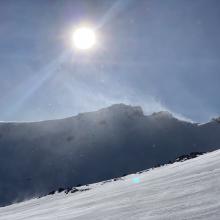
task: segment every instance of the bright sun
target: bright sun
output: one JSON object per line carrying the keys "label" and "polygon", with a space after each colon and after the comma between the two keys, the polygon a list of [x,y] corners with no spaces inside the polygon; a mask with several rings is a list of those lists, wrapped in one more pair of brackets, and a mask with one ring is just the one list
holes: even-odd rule
{"label": "bright sun", "polygon": [[96,42],[96,38],[95,33],[92,29],[86,27],[82,27],[77,29],[76,29],[73,34],[73,38],[74,46],[79,49],[84,50],[92,48]]}

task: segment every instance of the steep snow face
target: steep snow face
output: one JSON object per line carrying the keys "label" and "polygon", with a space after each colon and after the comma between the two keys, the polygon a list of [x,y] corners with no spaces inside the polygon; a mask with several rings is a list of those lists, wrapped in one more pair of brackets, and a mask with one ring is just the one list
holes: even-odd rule
{"label": "steep snow face", "polygon": [[39,199],[35,199],[6,207],[0,208],[0,220],[75,220],[104,220],[114,220],[118,219],[127,220],[169,220],[173,219],[184,220],[182,219],[216,220],[220,220],[220,150],[206,154],[194,159],[183,162],[178,162],[173,164],[158,168],[139,174],[130,175],[120,180],[107,183],[100,183],[89,185],[90,190],[88,191],[65,194],[61,193]]}

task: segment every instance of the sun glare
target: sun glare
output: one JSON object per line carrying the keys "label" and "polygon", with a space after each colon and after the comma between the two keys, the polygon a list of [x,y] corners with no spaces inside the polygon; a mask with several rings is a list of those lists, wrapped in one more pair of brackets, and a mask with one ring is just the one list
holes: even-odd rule
{"label": "sun glare", "polygon": [[93,47],[96,41],[96,39],[95,32],[91,29],[86,27],[82,27],[77,29],[76,29],[74,33],[73,34],[73,42],[75,47],[79,49],[84,50],[89,49]]}

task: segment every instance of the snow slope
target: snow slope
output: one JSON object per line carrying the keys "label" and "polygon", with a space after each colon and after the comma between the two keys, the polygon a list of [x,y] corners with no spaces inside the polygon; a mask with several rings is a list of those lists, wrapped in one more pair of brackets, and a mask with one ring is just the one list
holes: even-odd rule
{"label": "snow slope", "polygon": [[91,188],[89,191],[65,194],[61,193],[12,205],[7,207],[0,208],[0,220],[21,220],[25,219],[30,220],[65,220],[69,219],[96,220],[94,219],[107,220],[132,219],[136,220],[140,219],[149,220],[168,220],[199,219],[220,220],[220,150],[183,162],[179,162],[138,174],[130,175],[120,180],[107,183],[99,183],[85,186]]}

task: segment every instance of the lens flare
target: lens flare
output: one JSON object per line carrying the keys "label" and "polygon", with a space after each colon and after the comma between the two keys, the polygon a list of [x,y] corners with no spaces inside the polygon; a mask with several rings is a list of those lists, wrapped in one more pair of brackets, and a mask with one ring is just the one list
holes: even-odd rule
{"label": "lens flare", "polygon": [[140,178],[138,177],[134,177],[132,180],[133,183],[136,184],[140,183]]}

